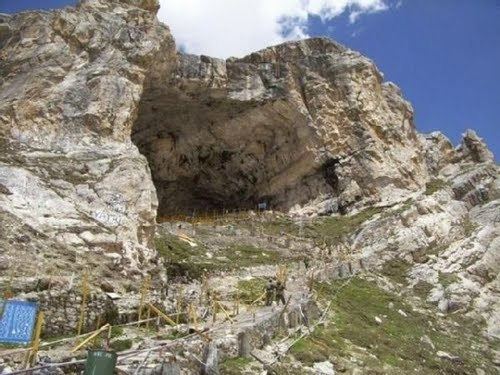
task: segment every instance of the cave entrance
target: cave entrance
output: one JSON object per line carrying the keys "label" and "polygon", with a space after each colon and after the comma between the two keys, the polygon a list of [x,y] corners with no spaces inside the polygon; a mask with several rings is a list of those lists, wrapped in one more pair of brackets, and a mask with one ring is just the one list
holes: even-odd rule
{"label": "cave entrance", "polygon": [[150,85],[145,88],[139,104],[138,115],[132,130],[132,140],[149,162],[159,201],[158,216],[170,216],[181,214],[201,214],[224,210],[240,210],[259,209],[259,204],[265,204],[267,209],[287,210],[296,203],[302,204],[322,193],[331,194],[336,184],[335,161],[324,167],[310,150],[314,135],[307,133],[306,119],[296,106],[284,100],[278,103],[271,101],[231,100],[223,93],[197,89],[191,91],[182,86],[154,87]]}
{"label": "cave entrance", "polygon": [[273,142],[273,135],[262,130],[254,137],[236,130],[234,119],[237,114],[248,109],[251,105],[238,103],[229,103],[206,98],[192,98],[177,90],[155,89],[145,91],[140,102],[138,114],[132,133],[132,140],[148,160],[159,201],[158,216],[168,216],[182,214],[200,214],[224,210],[240,210],[258,209],[259,203],[266,203],[267,207],[273,207],[274,199],[265,193],[268,183],[272,177],[266,166],[266,152]]}

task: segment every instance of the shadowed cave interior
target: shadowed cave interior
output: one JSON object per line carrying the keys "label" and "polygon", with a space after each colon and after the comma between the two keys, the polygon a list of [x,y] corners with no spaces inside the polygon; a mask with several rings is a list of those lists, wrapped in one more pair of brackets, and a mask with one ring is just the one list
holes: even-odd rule
{"label": "shadowed cave interior", "polygon": [[313,134],[307,134],[307,127],[296,126],[297,121],[304,117],[283,100],[261,102],[232,100],[213,92],[190,92],[176,88],[155,88],[145,88],[139,107],[138,115],[132,131],[132,140],[148,160],[159,201],[158,216],[166,216],[180,214],[207,213],[214,210],[255,209],[259,203],[266,203],[267,208],[285,210],[297,203],[302,204],[321,194],[338,194],[338,177],[335,170],[338,160],[331,158],[319,163],[312,152],[308,151]]}

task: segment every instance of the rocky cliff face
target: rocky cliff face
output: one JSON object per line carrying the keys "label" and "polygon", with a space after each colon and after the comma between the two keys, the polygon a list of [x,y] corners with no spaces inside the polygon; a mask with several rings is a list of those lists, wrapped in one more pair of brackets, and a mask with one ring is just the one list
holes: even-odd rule
{"label": "rocky cliff face", "polygon": [[225,208],[254,208],[257,202],[266,202],[270,207],[286,210],[297,204],[304,204],[319,196],[326,200],[330,212],[345,212],[357,202],[371,203],[394,196],[395,191],[417,190],[426,179],[426,170],[413,122],[412,106],[402,98],[398,88],[392,83],[384,82],[381,74],[370,60],[332,41],[319,38],[283,44],[254,53],[241,59],[220,60],[204,56],[179,55],[179,66],[175,75],[164,89],[144,93],[132,138],[149,160],[160,200],[160,212],[207,210]]}
{"label": "rocky cliff face", "polygon": [[[397,207],[395,216],[385,215],[365,226],[352,239],[353,250],[367,261],[387,269],[387,264],[400,261],[406,264],[402,275],[411,293],[420,293],[423,299],[436,305],[441,313],[459,313],[486,322],[485,330],[491,337],[500,338],[500,297],[498,293],[500,282],[499,274],[500,268],[499,250],[500,229],[498,212],[500,208],[499,168],[493,163],[488,150],[488,158],[479,163],[473,160],[487,152],[483,144],[473,132],[468,132],[461,147],[455,150],[442,147],[443,135],[436,133],[425,137],[424,142],[431,142],[432,146],[427,149],[427,154],[434,153],[442,160],[448,155],[454,159],[455,163],[449,163],[435,174],[423,194],[409,196],[407,201]],[[471,143],[481,146],[471,153],[466,145]]]}
{"label": "rocky cliff face", "polygon": [[[76,7],[52,12],[31,12],[1,16],[0,57],[0,171],[1,263],[3,268],[14,268],[16,275],[35,275],[37,269],[45,270],[53,266],[56,272],[68,274],[87,266],[101,269],[98,273],[124,276],[141,273],[153,266],[154,254],[152,243],[156,216],[157,198],[147,162],[130,140],[131,129],[136,116],[145,78],[153,61],[166,75],[175,57],[174,44],[167,27],[158,23],[155,14],[158,4],[154,1],[93,1],[84,1]],[[27,265],[16,262],[22,255]]]}
{"label": "rocky cliff face", "polygon": [[[160,215],[238,208],[251,209],[259,203],[303,217],[354,212],[375,204],[382,209],[411,199],[412,206],[366,225],[348,239],[351,246],[373,267],[396,256],[411,262],[425,249],[442,246],[450,249],[424,265],[416,265],[408,276],[416,286],[421,279],[432,280],[431,300],[446,309],[473,307],[487,321],[489,334],[498,336],[497,326],[498,280],[498,169],[489,150],[474,132],[468,132],[456,150],[442,134],[419,135],[415,129],[412,108],[394,84],[385,81],[371,60],[332,41],[320,38],[288,43],[265,49],[242,58],[225,60],[177,53],[168,28],[155,20],[156,0],[105,1],[86,0],[76,7],[52,12],[33,12],[0,16],[0,280],[4,282],[14,274],[13,293],[36,298],[40,284],[51,284],[52,276],[62,276],[61,290],[86,267],[93,269],[95,291],[136,292],[138,279],[150,272],[158,285],[164,282],[165,272],[153,246],[158,205]],[[444,294],[436,278],[440,271],[460,272],[460,281]]]}

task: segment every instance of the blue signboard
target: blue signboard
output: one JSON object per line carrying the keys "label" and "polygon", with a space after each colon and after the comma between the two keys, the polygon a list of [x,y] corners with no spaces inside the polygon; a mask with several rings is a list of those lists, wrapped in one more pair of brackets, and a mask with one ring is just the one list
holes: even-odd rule
{"label": "blue signboard", "polygon": [[31,341],[31,339],[37,315],[37,304],[33,302],[10,300],[6,300],[1,303],[3,308],[0,308],[0,343],[27,344]]}

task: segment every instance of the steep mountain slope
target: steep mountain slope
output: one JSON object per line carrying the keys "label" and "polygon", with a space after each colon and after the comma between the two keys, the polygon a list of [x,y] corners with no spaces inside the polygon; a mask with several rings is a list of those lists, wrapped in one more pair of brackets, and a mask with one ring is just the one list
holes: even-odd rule
{"label": "steep mountain slope", "polygon": [[[59,248],[79,259],[78,263],[60,264],[65,272],[81,270],[89,256],[98,254],[102,265],[123,276],[146,271],[155,256],[152,246],[157,204],[156,194],[147,162],[130,141],[130,134],[143,88],[143,82],[153,61],[157,67],[175,53],[174,44],[167,27],[158,23],[155,17],[156,2],[134,2],[84,1],[77,7],[51,12],[26,12],[10,16],[2,15],[0,113],[1,160],[0,169],[0,214],[2,218],[2,263],[14,268],[18,250],[26,250],[31,258],[28,266],[15,269],[18,275],[34,276],[36,264],[45,264],[44,255],[59,257]],[[170,62],[162,67],[168,72]]]}
{"label": "steep mountain slope", "polygon": [[[167,27],[156,20],[157,0],[84,0],[76,7],[50,12],[31,12],[0,16],[0,284],[9,296],[38,300],[46,314],[46,336],[73,333],[79,319],[80,288],[85,270],[89,271],[92,300],[87,309],[86,330],[106,321],[136,320],[141,284],[148,275],[153,279],[151,298],[171,313],[182,300],[198,301],[203,297],[199,280],[205,273],[230,305],[240,281],[250,282],[249,296],[262,291],[253,278],[273,276],[279,263],[290,267],[291,310],[297,312],[306,304],[323,307],[339,279],[353,280],[351,295],[373,287],[373,293],[385,301],[393,298],[406,309],[414,305],[409,322],[437,315],[435,323],[445,331],[432,337],[461,351],[463,364],[452,367],[439,364],[431,371],[496,371],[500,362],[497,349],[500,321],[499,169],[490,151],[473,131],[468,131],[457,149],[440,133],[418,134],[413,121],[413,109],[394,84],[385,81],[371,60],[331,40],[316,38],[269,47],[245,57],[225,60],[179,53]],[[371,366],[379,371],[411,371],[400,359],[409,354],[407,346],[394,358],[354,336],[343,331],[340,304],[330,317],[339,330],[327,331],[344,345],[343,356],[331,348],[310,363],[302,349],[313,350],[306,340],[284,357],[305,374],[319,359],[332,361],[336,369],[356,373],[368,357],[377,357]],[[467,338],[477,332],[472,352],[455,343],[458,336],[450,330],[456,317],[467,319]],[[216,336],[223,358],[235,358],[236,327],[224,342],[227,326],[223,321]],[[428,370],[437,349],[427,343],[424,361],[410,358],[422,372]],[[264,325],[284,315],[261,305],[259,313]],[[155,345],[157,339],[139,329],[137,345]],[[200,364],[179,351],[179,361],[193,371]],[[317,300],[306,291],[309,278],[316,279]],[[421,330],[407,335],[429,335],[435,326],[424,323]],[[400,337],[383,334],[389,350]],[[196,306],[209,325],[208,308],[201,304]],[[187,342],[197,354],[203,343],[199,340]],[[261,348],[266,340],[262,327],[257,329]],[[160,354],[150,358],[152,368],[162,361]],[[352,314],[363,321],[357,301]],[[263,203],[267,212],[256,214],[257,205]],[[249,325],[250,309],[242,324]],[[135,366],[137,357],[123,366]],[[396,318],[398,329],[405,324]]]}

